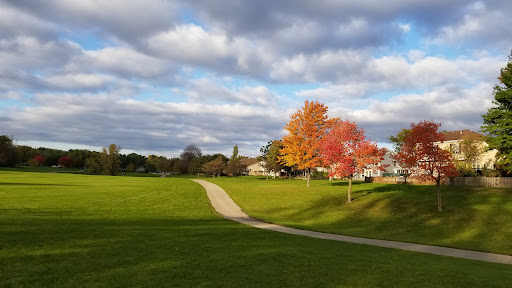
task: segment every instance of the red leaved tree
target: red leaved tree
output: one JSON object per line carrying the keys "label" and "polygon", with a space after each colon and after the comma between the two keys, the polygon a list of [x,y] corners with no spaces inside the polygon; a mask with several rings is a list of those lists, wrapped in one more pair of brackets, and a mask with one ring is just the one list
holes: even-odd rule
{"label": "red leaved tree", "polygon": [[46,160],[41,156],[37,156],[33,159],[33,163],[34,162],[36,166],[40,166],[43,165]]}
{"label": "red leaved tree", "polygon": [[320,141],[326,133],[339,119],[335,118],[330,119],[327,114],[327,106],[317,101],[305,101],[304,107],[291,116],[291,119],[284,128],[290,133],[283,137],[282,144],[283,148],[279,150],[280,154],[279,159],[282,164],[291,167],[295,166],[299,169],[305,169],[307,172],[307,187],[310,187],[310,181],[311,169],[322,166],[320,155]]}
{"label": "red leaved tree", "polygon": [[352,180],[354,173],[362,171],[366,167],[375,164],[381,160],[386,150],[377,148],[377,144],[365,139],[364,130],[357,127],[356,123],[345,120],[338,122],[334,128],[323,138],[321,147],[322,153],[322,159],[325,165],[330,166],[330,176],[333,177],[339,176],[344,177],[348,177],[349,181],[348,194],[347,202],[350,203],[352,201],[351,196]]}
{"label": "red leaved tree", "polygon": [[72,166],[73,162],[72,158],[65,156],[63,156],[58,160],[58,164],[63,167],[68,168],[70,168]]}
{"label": "red leaved tree", "polygon": [[445,136],[437,130],[442,125],[431,121],[423,121],[417,124],[411,123],[411,132],[403,141],[400,151],[397,155],[398,159],[409,167],[411,167],[412,172],[412,176],[424,180],[428,180],[435,181],[437,186],[438,206],[438,211],[442,211],[442,201],[440,187],[441,180],[447,177],[454,177],[458,174],[451,158],[451,153],[438,147],[435,142],[443,141]]}

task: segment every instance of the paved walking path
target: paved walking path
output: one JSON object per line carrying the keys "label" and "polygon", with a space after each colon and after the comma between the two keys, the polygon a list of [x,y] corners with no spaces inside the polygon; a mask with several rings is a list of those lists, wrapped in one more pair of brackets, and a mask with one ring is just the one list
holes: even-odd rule
{"label": "paved walking path", "polygon": [[241,209],[228,195],[223,189],[216,185],[207,181],[191,179],[204,187],[211,202],[215,210],[225,218],[258,228],[291,234],[323,239],[362,244],[420,252],[482,261],[508,264],[512,264],[512,256],[458,249],[409,243],[374,239],[362,238],[326,233],[303,230],[267,223],[261,221],[250,217],[245,213]]}

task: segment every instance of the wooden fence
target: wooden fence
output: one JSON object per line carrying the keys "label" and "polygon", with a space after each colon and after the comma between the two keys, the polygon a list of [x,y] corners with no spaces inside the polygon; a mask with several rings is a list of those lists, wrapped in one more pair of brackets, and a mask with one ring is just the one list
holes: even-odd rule
{"label": "wooden fence", "polygon": [[456,177],[451,181],[447,181],[447,185],[461,186],[482,187],[508,188],[512,188],[512,177]]}
{"label": "wooden fence", "polygon": [[[400,184],[405,183],[405,179],[402,175],[398,177],[365,177],[365,182],[368,183],[379,183]],[[435,181],[423,181],[416,178],[414,178],[408,177],[406,181],[407,181],[407,184],[420,185],[436,185]]]}
{"label": "wooden fence", "polygon": [[[443,181],[443,185],[461,186],[470,187],[484,187],[507,188],[512,188],[512,177],[457,177],[452,180],[446,179],[448,180]],[[371,183],[404,183],[404,177],[367,177],[364,182]],[[416,179],[412,178],[408,178],[406,183],[417,185],[435,185],[435,181],[420,181]]]}

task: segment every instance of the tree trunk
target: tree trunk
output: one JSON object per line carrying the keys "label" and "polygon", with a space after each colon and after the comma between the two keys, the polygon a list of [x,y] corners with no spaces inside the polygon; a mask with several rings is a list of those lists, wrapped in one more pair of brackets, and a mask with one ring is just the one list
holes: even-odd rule
{"label": "tree trunk", "polygon": [[352,180],[352,176],[349,176],[348,194],[347,203],[351,203],[352,202],[351,200],[351,196]]}
{"label": "tree trunk", "polygon": [[309,168],[307,171],[307,187],[310,187],[310,179],[311,173]]}
{"label": "tree trunk", "polygon": [[437,190],[438,206],[438,211],[441,212],[442,212],[442,200],[440,186],[440,180],[437,180],[436,182]]}

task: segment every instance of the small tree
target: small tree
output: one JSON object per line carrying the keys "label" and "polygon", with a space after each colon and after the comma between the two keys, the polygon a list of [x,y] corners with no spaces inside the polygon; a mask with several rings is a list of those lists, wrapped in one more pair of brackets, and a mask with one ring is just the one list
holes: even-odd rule
{"label": "small tree", "polygon": [[438,147],[435,143],[443,140],[445,136],[437,130],[442,125],[429,121],[423,121],[417,124],[411,123],[411,132],[404,140],[400,151],[398,154],[398,158],[409,167],[412,167],[412,175],[424,180],[431,180],[436,182],[438,203],[438,211],[442,211],[442,200],[440,188],[441,180],[447,177],[453,177],[457,176],[457,172],[452,160],[451,153]]}
{"label": "small tree", "polygon": [[361,171],[369,165],[375,164],[381,160],[386,150],[378,149],[377,144],[365,139],[364,130],[358,128],[354,122],[346,121],[341,121],[323,138],[321,147],[322,155],[322,159],[326,165],[330,166],[329,176],[333,177],[337,176],[348,177],[349,183],[347,199],[347,203],[352,202],[351,195],[352,180],[354,173]]}
{"label": "small tree", "polygon": [[269,141],[267,145],[262,147],[260,150],[262,153],[261,159],[264,167],[267,171],[267,179],[268,181],[269,172],[273,172],[273,178],[275,178],[277,172],[281,171],[283,169],[283,165],[279,161],[280,150],[283,149],[282,142],[278,140]]}
{"label": "small tree", "polygon": [[475,170],[473,168],[475,164],[479,159],[483,152],[483,148],[478,140],[467,138],[460,141],[460,154],[454,153],[458,151],[450,151],[454,159],[456,168],[459,175],[464,176],[476,176]]}
{"label": "small tree", "polygon": [[101,173],[102,171],[100,163],[99,156],[97,157],[86,158],[85,164],[87,169],[87,174],[92,175],[97,175]]}
{"label": "small tree", "polygon": [[247,168],[247,164],[241,160],[247,157],[239,156],[238,153],[238,145],[235,145],[233,149],[233,153],[227,165],[226,171],[236,177],[242,174]]}
{"label": "small tree", "polygon": [[42,166],[45,162],[45,158],[41,156],[37,156],[33,158],[30,162],[32,166]]}
{"label": "small tree", "polygon": [[279,159],[282,164],[300,169],[305,169],[307,173],[307,187],[310,187],[311,169],[322,166],[320,145],[322,137],[332,128],[339,119],[337,118],[330,119],[327,114],[327,106],[316,101],[305,101],[304,107],[292,115],[290,120],[284,128],[289,132],[283,138],[282,143],[283,147],[279,152]]}
{"label": "small tree", "polygon": [[63,167],[67,168],[71,168],[73,163],[73,159],[69,157],[65,156],[63,156],[58,160],[58,164]]}
{"label": "small tree", "polygon": [[224,161],[224,157],[220,156],[217,157],[217,158],[204,164],[203,167],[203,171],[207,174],[212,174],[214,178],[216,174],[219,178],[221,174],[226,168],[226,162]]}
{"label": "small tree", "polygon": [[490,149],[498,149],[497,161],[496,164],[507,173],[512,174],[512,51],[509,57],[509,61],[505,67],[501,69],[500,75],[498,78],[503,86],[497,85],[494,88],[494,96],[495,100],[493,102],[496,106],[488,109],[487,113],[482,116],[485,124],[481,127],[483,131],[488,133],[486,139]]}
{"label": "small tree", "polygon": [[99,158],[99,163],[102,169],[104,175],[109,175],[114,176],[120,169],[120,164],[119,153],[121,148],[115,144],[112,144],[108,147],[103,147],[102,152]]}
{"label": "small tree", "polygon": [[[395,153],[399,153],[403,144],[404,140],[410,135],[411,131],[412,130],[404,128],[395,136],[393,136],[393,135],[388,138],[391,142],[393,145]],[[408,166],[406,162],[405,164],[400,157],[399,158],[397,154],[395,154],[391,157],[399,164],[403,172],[399,175],[404,177],[404,183],[407,183],[407,179],[411,174],[411,167]]]}
{"label": "small tree", "polygon": [[136,169],[134,164],[131,162],[126,166],[125,171],[128,172],[135,172],[135,168]]}

